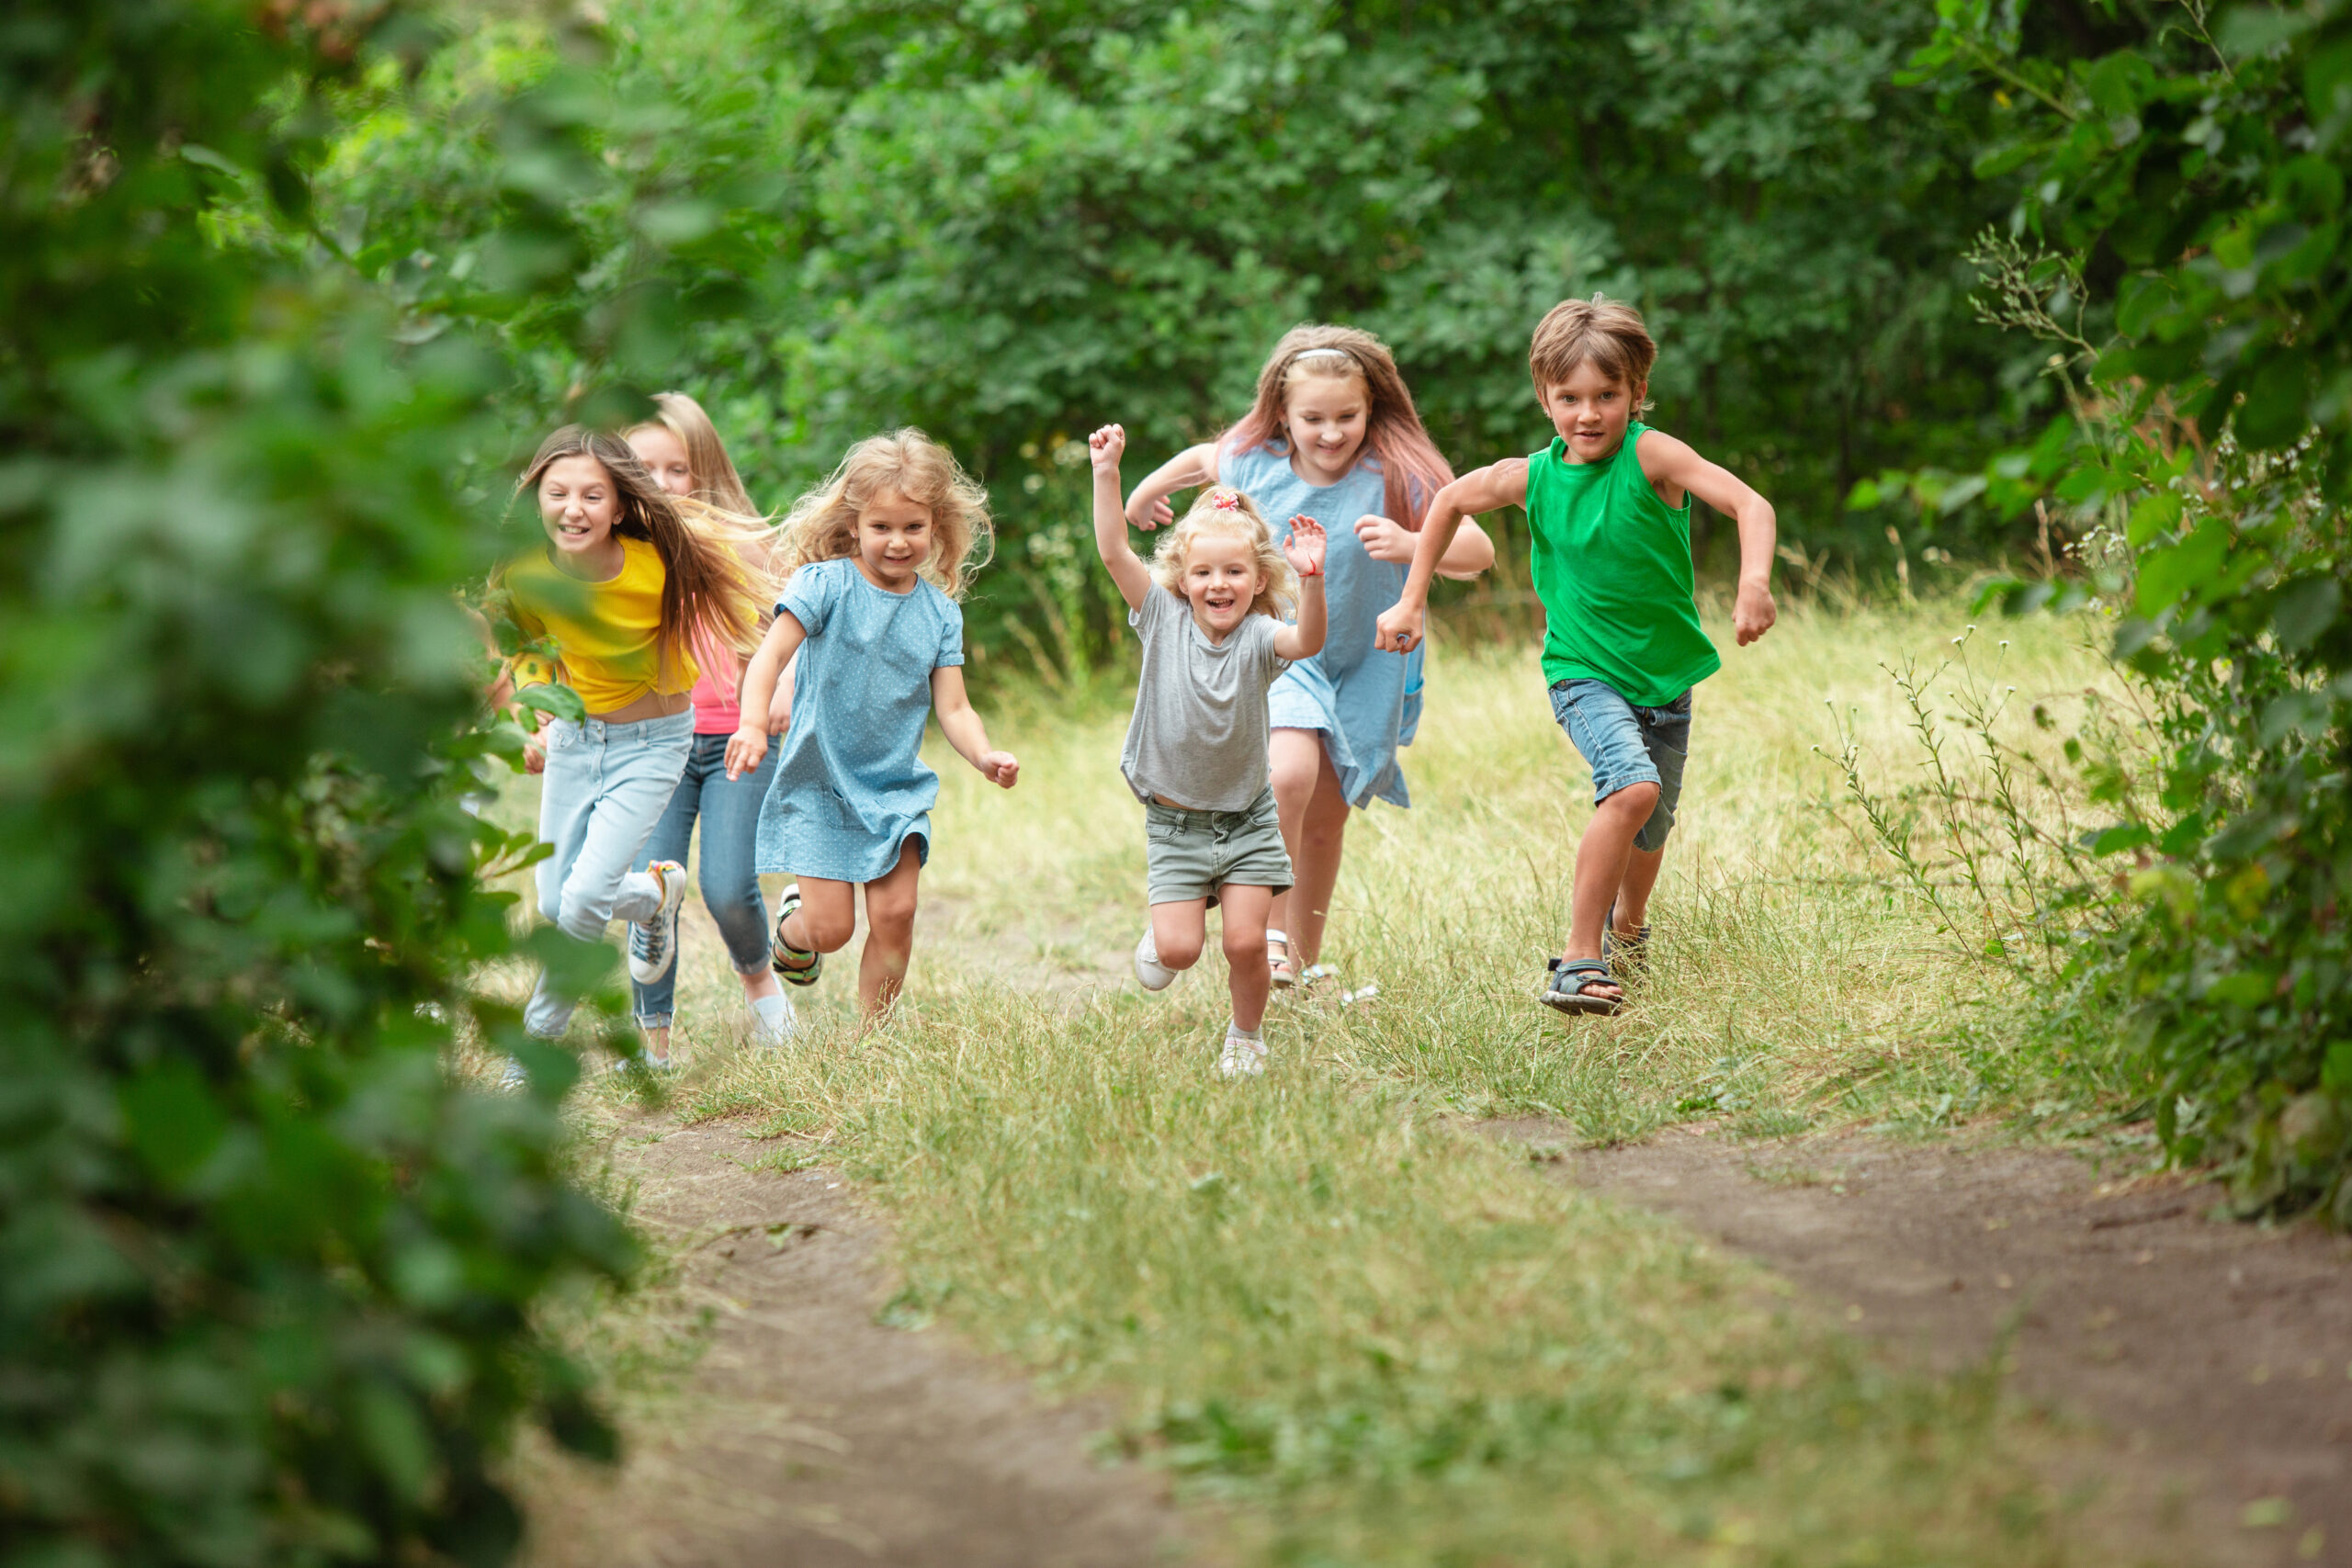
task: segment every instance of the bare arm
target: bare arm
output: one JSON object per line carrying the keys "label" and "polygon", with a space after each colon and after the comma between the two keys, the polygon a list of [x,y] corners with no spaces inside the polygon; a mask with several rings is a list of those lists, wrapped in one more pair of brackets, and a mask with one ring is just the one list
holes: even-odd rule
{"label": "bare arm", "polygon": [[[1438,565],[1437,575],[1455,580],[1465,580],[1478,575],[1492,566],[1495,555],[1493,543],[1474,518],[1465,516]],[[1386,562],[1410,565],[1419,548],[1419,534],[1385,515],[1368,514],[1359,519],[1354,531],[1372,558]]]}
{"label": "bare arm", "polygon": [[745,671],[739,697],[739,728],[728,743],[725,761],[730,782],[759,767],[769,745],[768,720],[781,672],[799,649],[807,635],[801,622],[787,611],[776,615]]}
{"label": "bare arm", "polygon": [[1141,481],[1128,500],[1124,512],[1132,525],[1148,530],[1157,525],[1153,509],[1173,492],[1219,481],[1217,450],[1213,443],[1204,443],[1184,449]]}
{"label": "bare arm", "polygon": [[1777,516],[1770,503],[1737,476],[1701,456],[1684,441],[1655,430],[1642,434],[1636,453],[1645,476],[1663,497],[1681,490],[1736,520],[1739,536],[1741,563],[1735,604],[1735,629],[1737,645],[1744,647],[1762,637],[1776,621],[1777,612],[1769,585],[1777,538]]}
{"label": "bare arm", "polygon": [[1328,541],[1325,530],[1315,519],[1302,515],[1290,519],[1290,536],[1283,546],[1284,554],[1301,579],[1301,596],[1296,625],[1285,626],[1277,633],[1272,645],[1275,656],[1291,662],[1318,654],[1326,642],[1328,623],[1324,567]]}
{"label": "bare arm", "polygon": [[1377,619],[1376,646],[1381,651],[1405,653],[1419,646],[1424,637],[1427,596],[1431,582],[1466,516],[1525,503],[1527,463],[1525,458],[1510,458],[1464,475],[1440,490],[1424,518],[1414,559],[1399,601]]}
{"label": "bare arm", "polygon": [[1019,762],[1011,753],[990,749],[982,721],[969,701],[960,666],[942,666],[932,671],[931,682],[933,706],[943,734],[960,755],[984,776],[1005,789],[1012,788],[1017,779]]}
{"label": "bare arm", "polygon": [[1131,611],[1139,608],[1153,586],[1152,576],[1128,543],[1128,520],[1122,507],[1119,466],[1125,440],[1123,427],[1111,423],[1094,431],[1089,442],[1094,478],[1093,526],[1098,553]]}

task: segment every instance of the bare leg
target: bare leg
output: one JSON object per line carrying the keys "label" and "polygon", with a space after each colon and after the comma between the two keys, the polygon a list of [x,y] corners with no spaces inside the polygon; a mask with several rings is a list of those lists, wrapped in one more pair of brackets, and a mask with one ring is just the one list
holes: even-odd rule
{"label": "bare leg", "polygon": [[[1634,839],[1655,808],[1659,787],[1651,782],[1626,786],[1600,803],[1578,847],[1572,887],[1572,927],[1564,959],[1599,960],[1602,931],[1612,902],[1626,880]],[[1593,981],[1582,987],[1591,995],[1623,994],[1612,982]]]}
{"label": "bare leg", "polygon": [[[1285,849],[1293,862],[1295,887],[1274,896],[1267,922],[1288,934],[1291,951],[1302,967],[1317,960],[1340,864],[1349,808],[1318,731],[1279,729],[1272,732],[1276,801]],[[1283,798],[1286,783],[1293,797],[1288,804]]]}
{"label": "bare leg", "polygon": [[1222,945],[1228,965],[1234,1024],[1246,1031],[1255,1031],[1262,1024],[1271,982],[1270,971],[1262,960],[1266,945],[1267,915],[1272,895],[1267,888],[1229,884],[1218,888],[1222,923]]}
{"label": "bare leg", "polygon": [[785,944],[797,951],[824,953],[838,951],[848,943],[855,930],[854,883],[803,876],[797,879],[801,900],[800,908],[781,922],[780,930]]}
{"label": "bare leg", "polygon": [[[1159,964],[1172,971],[1187,970],[1198,962],[1204,946],[1206,899],[1200,898],[1153,904],[1148,908],[1153,942]],[[1262,951],[1259,955],[1261,967],[1264,966]],[[1260,940],[1261,948],[1264,941],[1261,929]]]}
{"label": "bare leg", "polygon": [[868,931],[859,970],[859,994],[862,1016],[870,1022],[888,1009],[898,998],[910,964],[922,857],[910,846],[903,846],[898,864],[882,878],[865,884],[865,905]]}
{"label": "bare leg", "polygon": [[1662,869],[1665,847],[1653,851],[1632,848],[1623,879],[1615,899],[1615,934],[1626,938],[1634,937],[1646,921],[1647,903]]}
{"label": "bare leg", "polygon": [[672,1032],[669,1026],[641,1028],[640,1032],[645,1055],[653,1062],[667,1062]]}

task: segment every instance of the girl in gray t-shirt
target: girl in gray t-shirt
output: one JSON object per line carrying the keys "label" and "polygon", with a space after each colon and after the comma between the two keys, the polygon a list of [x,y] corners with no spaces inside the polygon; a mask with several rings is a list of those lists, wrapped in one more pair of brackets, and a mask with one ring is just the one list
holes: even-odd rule
{"label": "girl in gray t-shirt", "polygon": [[[1125,435],[1115,423],[1095,431],[1090,441],[1095,481],[1094,520],[1097,549],[1127,604],[1143,646],[1142,678],[1120,765],[1147,814],[1148,925],[1136,951],[1136,976],[1147,989],[1161,990],[1202,954],[1207,905],[1220,904],[1233,1009],[1217,1069],[1228,1078],[1262,1073],[1266,1052],[1261,1029],[1271,975],[1263,957],[1269,906],[1293,881],[1269,784],[1267,687],[1289,662],[1316,655],[1325,639],[1324,530],[1312,517],[1293,517],[1288,542],[1277,549],[1266,521],[1245,494],[1227,486],[1205,489],[1145,565],[1129,545],[1119,468]],[[1296,625],[1279,619],[1285,603],[1297,604]]]}

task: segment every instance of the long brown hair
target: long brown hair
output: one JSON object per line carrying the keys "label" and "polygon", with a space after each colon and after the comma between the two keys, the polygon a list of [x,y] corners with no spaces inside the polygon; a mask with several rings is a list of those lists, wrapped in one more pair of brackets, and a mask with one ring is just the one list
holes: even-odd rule
{"label": "long brown hair", "polygon": [[1285,438],[1283,418],[1288,388],[1294,381],[1310,377],[1355,378],[1365,383],[1370,404],[1363,446],[1379,462],[1384,476],[1386,515],[1409,528],[1419,529],[1419,518],[1438,490],[1453,479],[1453,473],[1425,428],[1388,346],[1371,333],[1341,325],[1304,323],[1283,335],[1261,370],[1251,411],[1218,438],[1218,449],[1252,450]]}
{"label": "long brown hair", "polygon": [[763,586],[758,570],[744,560],[741,548],[751,521],[699,502],[667,494],[620,437],[571,423],[554,432],[542,444],[516,484],[516,496],[534,491],[553,461],[582,455],[599,462],[612,480],[618,505],[614,533],[650,543],[664,566],[661,625],[656,637],[661,671],[666,679],[684,668],[697,629],[709,640],[746,653],[755,645]]}
{"label": "long brown hair", "polygon": [[972,571],[985,562],[992,536],[986,491],[962,469],[948,450],[918,428],[907,427],[857,442],[825,481],[796,501],[783,525],[781,545],[772,558],[779,584],[800,566],[857,555],[856,520],[879,492],[891,491],[931,511],[933,547],[918,570],[953,599],[961,599]]}

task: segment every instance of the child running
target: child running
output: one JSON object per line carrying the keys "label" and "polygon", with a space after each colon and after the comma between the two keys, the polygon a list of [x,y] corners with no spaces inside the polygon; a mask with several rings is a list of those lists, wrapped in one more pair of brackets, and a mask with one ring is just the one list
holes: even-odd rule
{"label": "child running", "polygon": [[[583,722],[554,718],[526,744],[526,761],[543,776],[538,837],[554,848],[536,874],[541,912],[574,939],[601,942],[608,921],[618,917],[646,931],[672,926],[685,892],[684,868],[673,859],[631,869],[678,784],[693,741],[689,694],[697,677],[695,643],[732,650],[752,646],[763,586],[741,551],[752,536],[739,522],[664,491],[620,439],[571,424],[544,441],[516,489],[534,493],[547,543],[501,566],[491,584],[523,642],[554,646],[556,658],[527,650],[508,662],[515,689],[560,682],[577,694],[587,713]],[[534,1036],[554,1041],[567,1030],[575,1004],[542,974],[526,1010],[526,1026]],[[518,1087],[524,1070],[510,1061],[504,1083]],[[632,979],[651,979],[633,959]]]}
{"label": "child running", "polygon": [[[754,867],[759,811],[774,773],[773,757],[739,781],[726,776],[724,749],[741,721],[736,695],[745,660],[741,654],[704,636],[692,648],[700,672],[690,695],[695,718],[684,773],[633,868],[686,862],[698,817],[703,827],[698,877],[705,906],[721,936],[752,1015],[754,1041],[764,1045],[781,1042],[792,1021],[790,1004],[770,966],[767,913]],[[655,394],[656,417],[627,432],[628,445],[664,491],[696,498],[727,513],[748,518],[758,515],[709,416],[695,400],[680,392]],[[637,1021],[645,1037],[647,1064],[656,1071],[667,1069],[677,976],[677,916],[673,908],[662,920],[631,930],[631,964]],[[786,715],[782,700],[766,720],[770,735],[782,729]],[[763,543],[751,565],[765,571]]]}
{"label": "child running", "polygon": [[987,779],[1010,790],[1019,769],[1012,754],[992,749],[964,687],[961,598],[975,549],[990,529],[984,491],[921,430],[906,429],[857,443],[826,482],[797,502],[786,522],[776,570],[784,580],[772,625],[745,672],[741,723],[725,753],[729,779],[756,771],[769,747],[764,719],[785,666],[799,654],[788,727],[759,822],[759,869],[797,875],[798,887],[785,891],[774,936],[773,967],[790,984],[815,984],[825,954],[845,946],[854,931],[854,891],[864,885],[868,933],[858,976],[861,1014],[870,1023],[896,1000],[910,964],[919,873],[927,857],[939,779],[919,758],[925,719],[934,710],[947,741]]}
{"label": "child running", "polygon": [[1421,642],[1428,586],[1464,513],[1522,504],[1531,521],[1533,583],[1548,619],[1542,660],[1555,716],[1593,771],[1596,810],[1576,854],[1570,931],[1564,955],[1552,961],[1541,1000],[1564,1013],[1616,1013],[1626,991],[1608,961],[1613,949],[1626,976],[1640,966],[1648,940],[1647,909],[1682,787],[1694,686],[1722,664],[1697,617],[1689,527],[1691,495],[1737,520],[1741,562],[1734,612],[1736,642],[1744,648],[1766,633],[1777,618],[1769,583],[1777,535],[1774,508],[1749,486],[1681,441],[1639,422],[1657,351],[1637,310],[1600,296],[1555,306],[1534,331],[1529,359],[1535,392],[1556,434],[1548,449],[1476,470],[1438,491],[1402,596],[1377,622],[1382,644],[1408,651]]}
{"label": "child running", "polygon": [[[1205,489],[1161,543],[1148,569],[1131,549],[1119,487],[1125,431],[1114,423],[1089,438],[1095,477],[1094,528],[1098,551],[1127,604],[1143,646],[1136,705],[1122,753],[1122,773],[1147,811],[1148,924],[1134,955],[1137,977],[1148,990],[1161,990],[1202,955],[1207,906],[1220,904],[1233,1009],[1217,1066],[1227,1078],[1261,1074],[1267,1054],[1261,1028],[1271,979],[1265,956],[1269,908],[1293,881],[1268,775],[1268,687],[1286,666],[1317,653],[1325,640],[1324,529],[1310,516],[1291,517],[1282,549],[1250,497],[1227,485]],[[1277,619],[1285,601],[1299,604],[1296,626]]]}
{"label": "child running", "polygon": [[[1285,333],[1262,368],[1250,412],[1216,440],[1186,449],[1143,480],[1130,497],[1125,514],[1139,528],[1167,520],[1166,495],[1193,486],[1222,483],[1242,491],[1269,519],[1298,513],[1353,522],[1331,534],[1329,553],[1329,636],[1318,652],[1288,667],[1270,695],[1272,780],[1285,846],[1296,868],[1297,888],[1272,900],[1267,951],[1275,986],[1311,985],[1330,973],[1319,961],[1350,811],[1379,798],[1401,808],[1411,804],[1396,754],[1413,738],[1421,706],[1421,651],[1404,657],[1374,648],[1374,619],[1403,590],[1420,511],[1453,474],[1426,432],[1392,355],[1377,336],[1349,327],[1309,324]],[[1448,577],[1474,577],[1493,563],[1493,546],[1475,523],[1466,523],[1438,565]]]}

